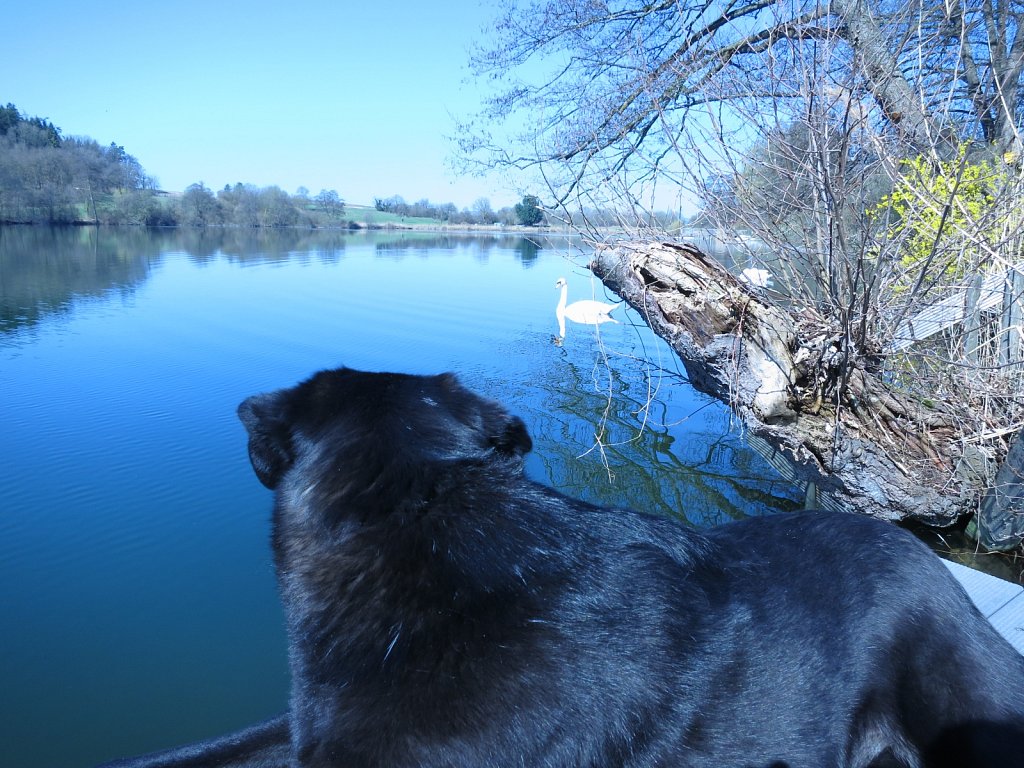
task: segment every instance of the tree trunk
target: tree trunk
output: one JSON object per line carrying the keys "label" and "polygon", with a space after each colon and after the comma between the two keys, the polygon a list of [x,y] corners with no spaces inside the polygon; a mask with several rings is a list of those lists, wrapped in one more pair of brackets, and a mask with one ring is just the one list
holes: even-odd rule
{"label": "tree trunk", "polygon": [[990,488],[985,493],[976,520],[969,531],[985,549],[997,551],[1008,551],[1016,548],[1024,538],[1024,440],[1018,435],[1014,441]]}
{"label": "tree trunk", "polygon": [[805,486],[814,485],[821,504],[892,520],[912,518],[931,525],[949,525],[970,510],[970,494],[960,492],[967,482],[962,478],[954,415],[945,407],[929,407],[890,390],[846,349],[842,335],[818,317],[797,317],[767,301],[696,247],[670,243],[631,243],[600,247],[592,267],[597,276],[642,314],[650,326],[680,354],[692,386],[729,404],[742,417],[752,437],[751,444],[772,463],[790,468],[786,476]]}
{"label": "tree trunk", "polygon": [[833,0],[833,6],[843,18],[842,38],[852,47],[858,65],[864,73],[871,94],[889,120],[898,126],[901,134],[917,153],[926,154],[933,149],[945,160],[955,153],[955,143],[942,133],[925,109],[923,99],[903,74],[887,35],[873,15],[873,7],[863,0]]}

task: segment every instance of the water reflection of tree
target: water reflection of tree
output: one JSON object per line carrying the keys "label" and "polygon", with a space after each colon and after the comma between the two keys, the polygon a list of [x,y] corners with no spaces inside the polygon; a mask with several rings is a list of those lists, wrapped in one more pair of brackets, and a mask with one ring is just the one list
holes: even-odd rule
{"label": "water reflection of tree", "polygon": [[437,233],[409,231],[398,231],[388,235],[374,234],[364,236],[371,239],[378,255],[396,258],[404,258],[411,255],[427,255],[436,256],[436,250],[476,249],[478,260],[486,261],[492,254],[508,250],[527,267],[537,260],[540,251],[544,246],[535,239],[517,235],[478,233],[469,234],[461,233]]}
{"label": "water reflection of tree", "polygon": [[138,228],[118,229],[114,235],[108,230],[91,227],[0,226],[0,333],[8,333],[37,323],[46,315],[68,311],[76,298],[101,296],[113,290],[131,292],[147,278],[150,268],[170,242],[164,231],[153,232]]}
{"label": "water reflection of tree", "polygon": [[531,265],[537,260],[539,253],[543,246],[532,239],[527,237],[517,239],[513,246],[517,257],[525,266]]}
{"label": "water reflection of tree", "polygon": [[706,432],[649,418],[642,428],[639,414],[649,407],[647,386],[635,375],[612,377],[611,397],[594,384],[594,373],[565,360],[558,380],[547,379],[534,385],[542,391],[536,400],[544,409],[533,422],[536,459],[544,466],[545,480],[567,494],[599,504],[630,507],[681,518],[698,527],[799,507],[794,492],[735,435],[728,432],[727,418],[722,420],[720,431]]}
{"label": "water reflection of tree", "polygon": [[517,235],[465,235],[410,232],[406,231],[353,233],[343,230],[315,230],[291,228],[204,227],[188,228],[0,226],[0,334],[34,324],[46,314],[66,311],[77,297],[100,296],[113,289],[132,290],[147,279],[150,270],[165,253],[183,253],[192,261],[205,264],[220,257],[241,264],[277,263],[295,259],[334,263],[343,258],[347,248],[371,245],[377,253],[402,258],[419,253],[436,257],[438,250],[476,249],[485,260],[493,254],[511,255],[527,265],[537,258],[540,245]]}
{"label": "water reflection of tree", "polygon": [[187,253],[192,260],[204,263],[223,256],[236,263],[256,264],[285,261],[299,257],[308,258],[309,253],[315,253],[324,261],[335,261],[340,258],[349,241],[347,233],[342,230],[314,230],[294,228],[203,227],[199,228],[182,228],[175,230],[179,249]]}
{"label": "water reflection of tree", "polygon": [[199,261],[215,258],[219,253],[241,262],[276,262],[314,253],[320,260],[333,261],[341,258],[347,248],[354,246],[370,246],[378,256],[386,258],[437,257],[439,251],[475,250],[483,260],[500,251],[508,251],[525,264],[535,262],[542,245],[521,236],[427,232],[404,230],[385,230],[366,232],[352,232],[344,230],[316,230],[280,228],[273,229],[233,228],[207,228],[185,228],[178,230],[180,249]]}

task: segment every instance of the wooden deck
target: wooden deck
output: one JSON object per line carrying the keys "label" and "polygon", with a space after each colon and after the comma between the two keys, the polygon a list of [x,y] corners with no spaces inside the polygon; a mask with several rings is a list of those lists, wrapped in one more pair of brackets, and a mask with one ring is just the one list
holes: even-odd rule
{"label": "wooden deck", "polygon": [[1024,654],[1024,587],[1012,583],[953,562],[943,561],[965,588],[976,605],[1002,635],[1020,652]]}

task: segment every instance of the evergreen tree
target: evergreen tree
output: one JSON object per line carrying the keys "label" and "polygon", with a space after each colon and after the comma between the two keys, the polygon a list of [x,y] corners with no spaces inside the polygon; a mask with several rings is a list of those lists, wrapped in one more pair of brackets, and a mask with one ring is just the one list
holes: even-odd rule
{"label": "evergreen tree", "polygon": [[515,204],[514,209],[517,222],[521,225],[526,226],[534,226],[541,223],[544,218],[544,214],[540,204],[539,198],[533,195],[525,195],[520,203]]}

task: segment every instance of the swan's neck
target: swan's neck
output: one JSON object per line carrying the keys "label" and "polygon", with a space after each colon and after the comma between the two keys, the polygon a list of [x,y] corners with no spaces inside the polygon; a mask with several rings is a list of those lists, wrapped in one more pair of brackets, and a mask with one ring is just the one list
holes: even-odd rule
{"label": "swan's neck", "polygon": [[563,284],[561,288],[560,298],[559,303],[556,309],[556,313],[560,314],[564,314],[565,309],[567,300],[567,285]]}

